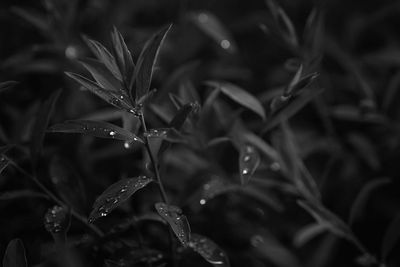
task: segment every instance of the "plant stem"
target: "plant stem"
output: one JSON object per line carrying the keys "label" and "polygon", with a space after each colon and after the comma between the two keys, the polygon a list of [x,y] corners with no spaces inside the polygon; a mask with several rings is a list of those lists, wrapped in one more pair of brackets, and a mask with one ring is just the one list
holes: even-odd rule
{"label": "plant stem", "polygon": [[[27,177],[37,185],[37,187],[50,197],[54,202],[61,206],[67,206],[64,202],[57,197],[40,182],[37,178],[26,171],[13,161],[10,159],[8,159],[10,162],[16,169]],[[87,227],[94,233],[98,236],[100,237],[104,236],[104,233],[98,228],[94,225],[88,223],[86,218],[80,214],[70,207],[71,209],[71,215],[76,219],[81,222]]]}
{"label": "plant stem", "polygon": [[[145,145],[151,161],[154,171],[157,181],[159,190],[163,201],[168,205],[169,205],[168,197],[167,196],[159,173],[158,166],[156,159],[154,156],[152,151],[151,150],[149,142],[149,137],[145,136]],[[141,122],[144,132],[147,132],[147,129],[143,113],[140,116]]]}
{"label": "plant stem", "polygon": [[[151,161],[157,181],[159,190],[163,201],[168,205],[169,205],[168,197],[167,197],[159,172],[158,165],[156,159],[151,150],[151,148],[149,142],[149,137],[145,135],[145,145]],[[168,227],[169,231],[169,241],[171,252],[173,264],[173,266],[177,266],[177,261],[175,245],[174,239],[174,235],[170,227]],[[147,132],[147,128],[143,113],[141,113],[140,116],[141,122],[143,129],[144,132]]]}

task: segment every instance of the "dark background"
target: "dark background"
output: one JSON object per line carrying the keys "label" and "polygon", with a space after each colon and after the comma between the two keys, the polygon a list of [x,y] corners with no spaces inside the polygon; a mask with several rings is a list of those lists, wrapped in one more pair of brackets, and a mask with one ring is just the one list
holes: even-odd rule
{"label": "dark background", "polygon": [[[386,231],[400,211],[399,174],[400,139],[398,122],[400,113],[398,92],[400,81],[400,2],[376,0],[350,1],[278,1],[294,24],[301,48],[293,49],[272,29],[272,16],[264,1],[215,0],[211,1],[165,0],[127,1],[83,0],[12,1],[2,0],[0,4],[0,82],[14,80],[20,82],[15,87],[0,94],[0,145],[16,144],[17,148],[10,151],[8,155],[30,172],[35,172],[44,184],[53,189],[48,171],[55,159],[61,158],[66,165],[65,172],[81,180],[85,200],[76,204],[86,216],[96,196],[119,178],[141,174],[144,158],[139,150],[124,150],[121,143],[72,135],[46,135],[43,154],[35,170],[30,167],[29,146],[33,139],[32,128],[40,106],[58,88],[64,89],[52,115],[50,124],[89,115],[100,119],[105,114],[119,125],[119,120],[106,104],[90,94],[79,90],[79,86],[65,76],[64,71],[85,72],[75,60],[92,56],[81,38],[81,33],[110,47],[110,33],[114,25],[124,35],[135,62],[145,41],[156,31],[171,22],[173,26],[161,50],[152,85],[158,90],[155,102],[168,101],[168,92],[177,92],[183,82],[190,81],[203,102],[209,92],[202,82],[209,80],[225,80],[239,85],[258,98],[267,110],[271,99],[281,87],[287,85],[294,73],[293,62],[310,60],[302,33],[309,15],[315,7],[323,14],[322,60],[308,70],[321,74],[313,86],[325,89],[324,93],[290,118],[290,124],[303,159],[318,184],[324,205],[347,223],[353,206],[361,191],[365,195],[351,229],[371,254],[389,266],[397,266],[399,251],[398,243],[384,260],[382,250]],[[188,150],[177,149],[164,169],[167,188],[173,202],[184,208],[193,231],[209,236],[227,252],[232,266],[357,266],[358,250],[349,242],[326,231],[302,246],[296,246],[293,240],[300,229],[314,220],[296,204],[295,198],[275,188],[269,188],[261,192],[270,195],[285,208],[282,213],[250,198],[231,193],[217,197],[204,206],[199,206],[195,194],[212,171]],[[52,239],[43,226],[43,215],[54,203],[28,194],[28,197],[2,198],[0,202],[0,253],[4,252],[9,241],[18,237],[24,242],[30,267],[43,264],[66,266],[102,266],[105,259],[123,258],[118,253],[102,252],[101,244],[85,243],[85,238],[90,238],[84,227],[73,220],[69,238],[78,244],[73,252],[74,261],[64,264],[52,262]],[[140,214],[151,209],[158,197],[156,188],[151,186],[138,194],[130,203],[97,224],[105,231],[126,219],[129,214]],[[219,44],[218,34],[213,37],[193,21],[202,13],[213,14],[229,35],[232,47],[224,50]],[[38,190],[25,176],[11,167],[0,175],[0,193],[18,190]],[[227,177],[235,177],[237,170],[237,153],[230,145],[223,145],[220,149],[208,151]],[[151,224],[141,226],[148,247],[166,252],[167,233],[163,227]],[[226,132],[211,116],[202,130],[206,136],[216,137]],[[180,266],[207,266],[207,262],[190,252],[183,252]],[[263,123],[249,111],[240,116],[249,129],[260,130]],[[162,127],[162,122],[149,110],[149,124],[155,127]],[[135,242],[135,231],[131,230],[117,238]],[[261,168],[255,176],[266,177],[277,175]],[[390,234],[396,241],[400,231],[400,222]],[[254,245],[256,238],[262,238],[267,245],[261,248]],[[239,107],[227,99],[221,99],[235,111]],[[273,133],[263,136],[267,140],[273,140]],[[266,34],[259,25],[266,25],[269,30]]]}

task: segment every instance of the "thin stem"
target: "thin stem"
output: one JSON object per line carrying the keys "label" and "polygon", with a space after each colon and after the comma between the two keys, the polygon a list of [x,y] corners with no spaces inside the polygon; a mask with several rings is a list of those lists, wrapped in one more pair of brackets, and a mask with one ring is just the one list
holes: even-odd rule
{"label": "thin stem", "polygon": [[[169,205],[168,197],[167,196],[160,176],[157,162],[155,157],[154,156],[150,147],[149,141],[149,137],[145,135],[145,145],[151,161],[156,177],[160,194],[164,202],[168,205]],[[173,264],[173,266],[177,266],[177,259],[174,239],[174,235],[170,227],[169,228],[169,241],[170,245]],[[141,113],[140,116],[141,122],[143,129],[144,132],[147,132],[147,128],[143,113]]]}
{"label": "thin stem", "polygon": [[[157,181],[160,194],[164,202],[169,205],[168,197],[167,197],[159,172],[157,164],[157,162],[150,147],[149,141],[149,137],[147,136],[145,136],[145,145],[151,161],[154,171]],[[141,121],[144,132],[147,132],[147,129],[143,113],[140,116]]]}
{"label": "thin stem", "polygon": [[[67,206],[64,202],[57,197],[40,182],[37,178],[26,171],[13,161],[9,159],[10,162],[16,169],[27,177],[37,185],[37,187],[50,197],[54,202],[61,206]],[[87,227],[94,233],[100,237],[104,236],[103,232],[98,228],[94,225],[88,223],[86,218],[85,217],[81,215],[71,208],[71,215],[76,219],[81,222]]]}

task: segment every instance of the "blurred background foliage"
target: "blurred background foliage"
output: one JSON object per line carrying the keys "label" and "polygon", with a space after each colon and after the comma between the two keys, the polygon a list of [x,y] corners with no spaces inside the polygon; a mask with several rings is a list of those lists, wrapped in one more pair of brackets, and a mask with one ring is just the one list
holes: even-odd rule
{"label": "blurred background foliage", "polygon": [[[353,231],[368,251],[389,266],[395,266],[399,261],[399,245],[396,241],[400,231],[399,162],[400,150],[399,118],[400,54],[400,2],[395,0],[321,1],[278,1],[294,25],[297,41],[282,36],[265,1],[213,0],[198,1],[182,0],[46,0],[42,1],[2,0],[0,4],[0,82],[11,80],[18,81],[18,86],[0,93],[0,144],[17,144],[7,155],[26,169],[34,171],[43,183],[74,203],[68,203],[87,216],[96,196],[121,177],[137,175],[146,170],[142,163],[148,161],[138,148],[125,149],[123,143],[72,135],[45,135],[43,153],[34,169],[30,163],[29,147],[34,139],[32,132],[41,107],[54,91],[63,89],[50,120],[51,124],[69,119],[94,118],[122,124],[121,115],[90,94],[78,89],[78,85],[65,76],[64,71],[84,72],[76,60],[92,56],[81,38],[83,34],[110,47],[110,33],[114,25],[121,31],[136,62],[144,42],[163,25],[174,24],[161,49],[152,85],[158,89],[146,117],[152,126],[161,128],[174,112],[168,96],[171,92],[187,100],[196,100],[203,105],[211,89],[203,84],[208,80],[224,80],[238,85],[257,97],[268,112],[271,99],[279,95],[292,78],[301,62],[308,73],[318,72],[319,76],[311,87],[325,89],[292,115],[289,121],[293,139],[300,155],[320,190],[323,204],[344,221],[349,221]],[[281,174],[265,161],[255,173],[253,188],[259,194],[230,192],[218,196],[201,206],[199,202],[201,190],[214,174],[232,181],[238,178],[237,151],[229,144],[224,143],[203,150],[177,146],[165,155],[162,173],[172,201],[183,208],[191,224],[192,230],[210,237],[226,251],[233,266],[355,266],[369,263],[352,244],[326,231],[307,242],[300,236],[313,219],[296,204],[296,198],[282,190]],[[33,192],[34,185],[13,168],[8,168],[1,174],[0,185],[0,252],[4,251],[9,241],[17,237],[23,239],[30,265],[52,266],[52,240],[43,225],[43,216],[53,204],[44,196]],[[277,149],[282,141],[281,127],[265,128],[267,123],[251,112],[240,110],[229,98],[219,97],[218,108],[205,117],[200,128],[202,143],[229,135],[232,116],[241,118],[246,128],[260,135]],[[57,264],[61,266],[102,266],[105,259],[118,259],[121,245],[116,241],[96,245],[81,224],[72,221],[69,237],[77,247],[62,256],[72,260]],[[158,198],[155,187],[151,186],[138,193],[128,204],[97,224],[108,231],[134,214],[138,216],[149,210]],[[150,222],[128,230],[116,238],[126,246],[135,246],[138,228],[150,248],[162,250],[167,240],[157,238],[168,234],[156,223]],[[321,21],[317,40],[307,38],[307,22],[315,9]],[[208,266],[200,257],[183,250],[181,266]],[[70,184],[57,188],[51,178],[57,176],[66,177]]]}

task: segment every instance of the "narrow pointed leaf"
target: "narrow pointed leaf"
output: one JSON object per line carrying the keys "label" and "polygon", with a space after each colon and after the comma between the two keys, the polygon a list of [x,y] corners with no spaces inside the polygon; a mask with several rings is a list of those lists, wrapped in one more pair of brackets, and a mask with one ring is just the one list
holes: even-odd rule
{"label": "narrow pointed leaf", "polygon": [[328,230],[328,227],[325,225],[317,223],[313,223],[308,225],[307,225],[301,229],[297,232],[293,241],[294,245],[297,247],[301,247],[320,234]]}
{"label": "narrow pointed leaf", "polygon": [[223,93],[234,101],[243,106],[251,110],[257,114],[263,119],[265,119],[266,118],[265,111],[263,107],[257,98],[256,98],[243,89],[233,84],[225,82],[220,82],[210,81],[212,82],[207,82],[208,85],[217,89],[221,90],[222,94]]}
{"label": "narrow pointed leaf", "polygon": [[10,162],[8,158],[2,155],[0,155],[0,174],[2,173],[9,164]]}
{"label": "narrow pointed leaf", "polygon": [[122,93],[123,92],[123,86],[122,82],[115,78],[106,67],[103,63],[95,59],[84,59],[86,60],[80,62],[90,73],[96,82],[104,89]]}
{"label": "narrow pointed leaf", "polygon": [[234,191],[239,190],[240,186],[235,184],[233,184],[221,178],[214,178],[203,185],[201,189],[200,199],[199,204],[204,205],[210,200],[220,195],[225,193]]}
{"label": "narrow pointed leaf", "polygon": [[27,261],[25,253],[25,249],[21,240],[17,239],[12,239],[14,240],[10,241],[8,245],[5,253],[3,259],[3,267],[26,267],[27,265]]}
{"label": "narrow pointed leaf", "polygon": [[107,68],[118,80],[122,81],[122,77],[117,65],[115,59],[111,53],[100,43],[96,41],[90,39],[85,36],[83,36],[83,38],[86,43],[95,56],[104,64]]}
{"label": "narrow pointed leaf", "polygon": [[214,242],[208,238],[204,236],[197,234],[193,233],[189,243],[189,247],[199,254],[208,262],[216,266],[222,267],[223,266],[230,266],[228,258],[225,252]]}
{"label": "narrow pointed leaf", "polygon": [[31,147],[30,145],[32,159],[35,166],[37,161],[40,156],[42,148],[46,130],[47,128],[56,103],[61,93],[61,90],[57,90],[41,105],[36,117],[35,123],[34,123],[31,141]]}
{"label": "narrow pointed leaf", "polygon": [[165,37],[172,25],[169,25],[151,37],[146,43],[139,57],[136,65],[134,77],[135,79],[136,97],[135,99],[137,100],[146,95],[150,87],[154,67],[160,48]]}
{"label": "narrow pointed leaf", "polygon": [[131,113],[135,113],[135,109],[129,104],[125,101],[125,99],[124,95],[120,94],[120,93],[108,91],[102,88],[98,85],[84,77],[80,75],[72,73],[66,72],[66,75],[78,82],[79,84],[96,95],[101,98],[108,103],[120,109],[127,111]]}
{"label": "narrow pointed leaf", "polygon": [[135,66],[130,52],[127,46],[121,33],[114,27],[113,31],[111,34],[113,45],[113,47],[117,62],[124,81],[127,86],[131,83],[132,75],[133,75]]}
{"label": "narrow pointed leaf", "polygon": [[144,143],[143,140],[134,134],[122,128],[110,123],[98,121],[78,120],[72,120],[59,124],[53,125],[48,131],[53,133],[57,132],[62,133],[80,133],[97,137],[115,139],[130,142],[139,142]]}
{"label": "narrow pointed leaf", "polygon": [[15,81],[7,81],[5,82],[1,82],[0,85],[0,93],[4,91],[8,90],[12,88],[17,84],[19,83]]}
{"label": "narrow pointed leaf", "polygon": [[375,190],[376,190],[380,187],[387,185],[391,182],[389,178],[385,178],[383,179],[375,180],[371,181],[364,185],[365,186],[361,189],[353,203],[350,210],[349,223],[351,225],[357,220],[362,218],[364,212],[368,212],[366,210],[367,202]]}
{"label": "narrow pointed leaf", "polygon": [[252,175],[253,175],[260,163],[260,156],[258,152],[253,145],[244,145],[240,148],[239,159],[239,167],[242,186],[248,183]]}
{"label": "narrow pointed leaf", "polygon": [[184,247],[188,247],[191,236],[190,227],[187,219],[185,215],[183,215],[181,209],[175,206],[165,204],[165,203],[160,202],[155,204],[155,207],[159,215],[168,223],[175,234]]}
{"label": "narrow pointed leaf", "polygon": [[300,65],[297,71],[293,77],[291,81],[287,87],[285,88],[283,96],[289,96],[291,93],[293,88],[299,81],[301,77],[303,70],[303,65]]}
{"label": "narrow pointed leaf", "polygon": [[90,213],[89,220],[90,223],[101,217],[107,216],[109,213],[131,197],[134,193],[143,188],[154,179],[144,176],[137,176],[139,177],[124,179],[119,181],[113,184],[104,191],[96,200],[93,206],[93,211]]}

